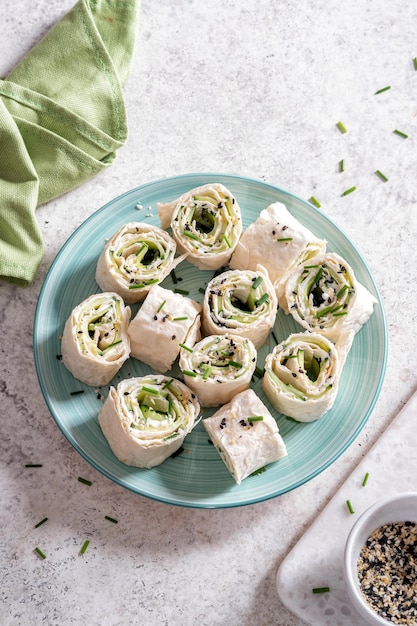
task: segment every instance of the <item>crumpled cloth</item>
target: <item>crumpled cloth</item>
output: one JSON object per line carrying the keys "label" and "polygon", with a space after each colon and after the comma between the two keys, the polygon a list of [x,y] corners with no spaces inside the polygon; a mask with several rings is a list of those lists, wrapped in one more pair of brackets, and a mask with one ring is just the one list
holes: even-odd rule
{"label": "crumpled cloth", "polygon": [[127,118],[122,89],[129,74],[135,43],[139,0],[80,0],[17,65],[0,84],[0,278],[24,286],[32,283],[44,253],[43,239],[35,214],[36,207],[78,186],[108,167],[114,159],[117,151],[127,139]]}

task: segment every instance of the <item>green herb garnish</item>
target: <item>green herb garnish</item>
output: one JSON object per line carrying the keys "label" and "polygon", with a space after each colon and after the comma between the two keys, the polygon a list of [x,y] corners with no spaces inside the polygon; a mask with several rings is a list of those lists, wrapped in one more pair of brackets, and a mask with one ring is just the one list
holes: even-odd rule
{"label": "green herb garnish", "polygon": [[346,504],[350,514],[354,514],[355,512],[350,501],[351,500],[346,500]]}
{"label": "green herb garnish", "polygon": [[355,191],[356,190],[356,186],[352,186],[352,187],[346,190],[342,193],[342,196],[345,196]]}
{"label": "green herb garnish", "polygon": [[383,182],[387,182],[388,180],[388,179],[380,170],[376,170],[375,173]]}
{"label": "green herb garnish", "polygon": [[337,124],[336,124],[342,134],[346,133],[347,131],[346,127],[344,125],[341,121],[338,121]]}

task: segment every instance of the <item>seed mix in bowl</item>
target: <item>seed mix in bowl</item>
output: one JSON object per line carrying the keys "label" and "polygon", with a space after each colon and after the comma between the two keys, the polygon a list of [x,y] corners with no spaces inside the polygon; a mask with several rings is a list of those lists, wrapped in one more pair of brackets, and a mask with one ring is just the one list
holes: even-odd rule
{"label": "seed mix in bowl", "polygon": [[362,593],[373,610],[382,617],[395,624],[410,626],[417,626],[417,523],[408,521],[388,523],[380,526],[371,533],[361,550],[357,564],[358,576]]}

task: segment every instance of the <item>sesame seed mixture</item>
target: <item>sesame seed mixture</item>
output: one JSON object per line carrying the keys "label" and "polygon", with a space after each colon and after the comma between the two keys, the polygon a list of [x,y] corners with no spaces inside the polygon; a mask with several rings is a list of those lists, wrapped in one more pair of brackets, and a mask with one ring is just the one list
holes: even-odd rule
{"label": "sesame seed mixture", "polygon": [[357,565],[358,576],[362,593],[373,610],[381,616],[394,624],[417,626],[417,523],[405,521],[385,524],[375,529],[368,538],[361,550]]}

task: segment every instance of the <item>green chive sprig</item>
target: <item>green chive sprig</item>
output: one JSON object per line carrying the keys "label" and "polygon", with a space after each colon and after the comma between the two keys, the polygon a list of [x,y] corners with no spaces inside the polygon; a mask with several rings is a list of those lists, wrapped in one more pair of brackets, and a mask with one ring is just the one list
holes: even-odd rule
{"label": "green chive sprig", "polygon": [[330,588],[327,586],[323,587],[317,587],[312,589],[312,593],[314,594],[318,594],[325,593],[330,591]]}
{"label": "green chive sprig", "polygon": [[309,198],[309,202],[315,206],[317,207],[315,208],[320,208],[321,206],[321,204],[314,195]]}
{"label": "green chive sprig", "polygon": [[38,528],[46,522],[49,520],[47,519],[49,518],[45,517],[36,524],[35,524],[34,528]]}
{"label": "green chive sprig", "polygon": [[343,192],[342,195],[342,196],[346,196],[355,191],[356,190],[356,186],[353,186]]}
{"label": "green chive sprig", "polygon": [[397,129],[396,129],[392,132],[395,134],[405,139],[408,138],[408,134],[405,133]]}
{"label": "green chive sprig", "polygon": [[369,477],[369,473],[367,471],[363,479],[362,483],[362,487],[365,487],[368,481]]}
{"label": "green chive sprig", "polygon": [[382,88],[381,88],[375,92],[375,96],[376,95],[380,94],[391,89],[391,86],[386,86]]}
{"label": "green chive sprig", "polygon": [[78,480],[79,482],[88,486],[91,486],[92,484],[93,483],[89,480],[81,477],[78,477]]}
{"label": "green chive sprig", "polygon": [[349,499],[347,500],[346,501],[346,505],[350,514],[354,514],[355,512],[351,503]]}
{"label": "green chive sprig", "polygon": [[80,554],[84,554],[86,551],[88,547],[90,542],[89,540],[85,540],[80,550]]}
{"label": "green chive sprig", "polygon": [[45,554],[39,547],[35,547],[35,551],[42,560],[47,558]]}
{"label": "green chive sprig", "polygon": [[383,174],[380,170],[376,170],[375,173],[383,182],[387,182],[388,180],[388,179],[385,174]]}
{"label": "green chive sprig", "polygon": [[108,521],[113,523],[116,524],[118,523],[118,520],[110,516],[106,515],[105,514],[104,519],[106,519]]}
{"label": "green chive sprig", "polygon": [[338,121],[336,125],[339,129],[342,134],[348,133],[347,132],[347,130],[344,124],[340,121]]}
{"label": "green chive sprig", "polygon": [[345,168],[345,163],[344,159],[341,159],[339,162],[339,173],[344,172]]}

